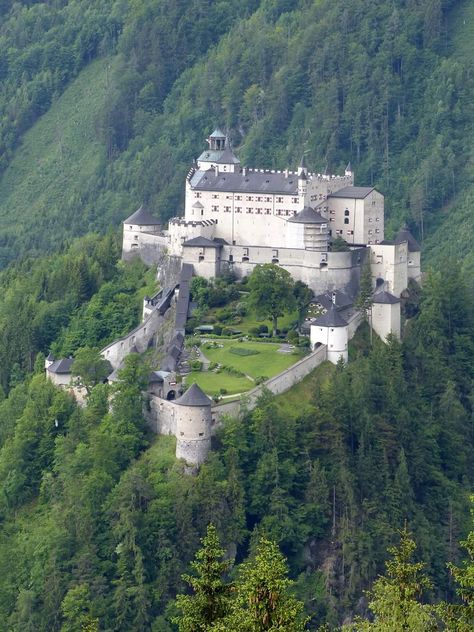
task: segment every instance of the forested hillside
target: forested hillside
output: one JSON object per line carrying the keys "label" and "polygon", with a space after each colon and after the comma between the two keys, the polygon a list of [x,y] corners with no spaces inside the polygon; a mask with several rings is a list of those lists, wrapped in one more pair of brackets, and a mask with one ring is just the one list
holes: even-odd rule
{"label": "forested hillside", "polygon": [[[234,581],[250,565],[261,535],[276,543],[287,559],[295,596],[303,602],[309,630],[335,630],[358,615],[368,617],[367,595],[405,524],[412,533],[431,584],[423,595],[427,603],[459,602],[447,563],[460,564],[465,554],[459,543],[474,526],[468,510],[474,482],[473,382],[474,378],[473,218],[474,8],[468,0],[114,0],[56,0],[49,2],[0,0],[0,511],[0,630],[20,632],[177,631],[178,594],[186,591],[185,574],[211,521],[232,564],[225,581]],[[227,129],[244,165],[280,168],[297,165],[303,152],[314,170],[341,171],[350,160],[359,184],[375,184],[385,194],[388,237],[405,220],[424,246],[423,266],[433,265],[421,288],[411,287],[403,342],[371,340],[364,326],[354,341],[349,366],[325,364],[284,396],[264,395],[256,409],[226,420],[215,439],[210,459],[192,477],[174,456],[175,439],[151,435],[143,419],[143,387],[150,368],[136,353],[130,355],[116,385],[96,384],[84,409],[44,377],[44,354],[73,355],[81,348],[98,349],[137,324],[143,296],[155,290],[154,270],[120,261],[120,221],[143,202],[165,220],[181,211],[185,174],[215,124]]]}
{"label": "forested hillside", "polygon": [[[216,123],[227,128],[243,162],[252,166],[282,167],[297,164],[304,150],[309,164],[317,170],[339,170],[351,161],[359,184],[375,183],[386,196],[389,232],[406,219],[420,240],[430,235],[428,253],[438,258],[452,254],[472,266],[469,248],[473,232],[469,211],[472,194],[473,81],[470,67],[472,10],[469,2],[450,0],[397,0],[393,2],[353,2],[278,0],[236,2],[174,2],[172,6],[161,0],[90,2],[71,1],[55,3],[2,3],[3,17],[0,28],[2,87],[0,99],[3,177],[0,181],[1,260],[4,264],[21,254],[34,249],[52,249],[67,236],[118,223],[144,200],[165,219],[181,210],[183,179],[191,161],[201,150],[205,137]],[[42,173],[57,185],[47,185]],[[34,129],[45,124],[40,134]]]}

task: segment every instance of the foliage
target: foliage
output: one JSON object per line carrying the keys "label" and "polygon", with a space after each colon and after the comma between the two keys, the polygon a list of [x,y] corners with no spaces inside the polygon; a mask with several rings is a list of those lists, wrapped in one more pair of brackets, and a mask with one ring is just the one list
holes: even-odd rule
{"label": "foliage", "polygon": [[108,375],[112,372],[112,368],[109,362],[100,356],[100,350],[88,347],[81,347],[76,353],[71,369],[72,374],[80,377],[80,383],[85,386],[86,390],[90,394],[91,388],[97,384],[103,382]]}
{"label": "foliage", "polygon": [[386,563],[387,576],[380,577],[374,584],[369,607],[375,617],[373,622],[366,621],[357,623],[351,629],[363,632],[364,631],[396,632],[402,630],[417,632],[427,632],[437,629],[436,620],[431,606],[421,604],[419,600],[424,590],[430,587],[430,583],[427,578],[422,572],[424,564],[420,562],[413,562],[412,558],[416,547],[406,528],[401,533],[401,540],[399,546],[390,548],[389,552],[393,558]]}
{"label": "foliage", "polygon": [[249,277],[248,286],[250,290],[249,304],[255,311],[258,316],[267,317],[271,318],[273,323],[273,335],[277,335],[277,319],[284,314],[293,311],[295,304],[295,297],[293,293],[294,287],[294,283],[289,272],[274,264],[265,264],[256,266]]}
{"label": "foliage", "polygon": [[193,596],[177,595],[177,606],[182,615],[175,620],[180,632],[204,632],[210,629],[213,623],[224,617],[228,612],[232,588],[231,584],[227,584],[223,581],[223,577],[230,569],[231,561],[221,561],[225,552],[221,547],[218,535],[214,526],[210,524],[207,528],[207,535],[201,540],[202,546],[196,554],[195,561],[190,563],[195,576],[183,575],[183,579],[193,588]]}
{"label": "foliage", "polygon": [[303,604],[292,596],[289,589],[293,583],[286,577],[288,572],[284,558],[274,543],[261,537],[256,549],[255,556],[241,565],[239,569],[239,578],[236,584],[236,594],[234,599],[231,603],[230,614],[219,621],[208,629],[217,632],[223,632],[230,629],[236,632],[258,632],[266,630],[284,630],[288,632],[298,632],[306,629],[303,614]]}

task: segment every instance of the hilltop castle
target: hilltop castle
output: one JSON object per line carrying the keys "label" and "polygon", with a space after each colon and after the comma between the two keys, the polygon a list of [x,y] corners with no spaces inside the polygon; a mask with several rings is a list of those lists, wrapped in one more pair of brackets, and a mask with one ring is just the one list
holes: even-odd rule
{"label": "hilltop castle", "polygon": [[[239,412],[239,401],[216,405],[194,384],[184,394],[177,378],[190,302],[190,284],[193,274],[210,279],[230,270],[240,279],[260,264],[275,263],[289,271],[295,280],[303,280],[313,291],[315,304],[322,314],[308,324],[312,352],[288,369],[266,381],[263,386],[274,393],[284,392],[326,359],[334,363],[348,359],[348,343],[363,318],[353,303],[359,290],[361,267],[369,261],[374,288],[370,324],[383,341],[389,333],[400,337],[400,298],[410,279],[420,280],[420,246],[405,227],[392,242],[384,239],[384,196],[373,187],[354,186],[354,175],[349,164],[343,176],[312,173],[302,159],[296,172],[242,168],[225,135],[217,128],[207,140],[209,146],[194,163],[186,177],[184,216],[170,219],[167,231],[143,206],[124,221],[123,259],[139,256],[147,265],[158,265],[162,288],[154,297],[145,297],[142,323],[127,335],[111,343],[100,352],[114,370],[108,379],[114,382],[127,354],[145,352],[172,321],[159,370],[152,371],[149,377],[146,417],[156,434],[174,434],[177,439],[176,455],[195,467],[206,459],[214,430],[223,414]],[[64,388],[72,388],[71,359],[56,360],[48,356],[45,365],[46,373],[51,380]],[[255,405],[263,387],[258,386],[247,393],[247,407]],[[332,250],[332,242],[339,237],[339,248]]]}
{"label": "hilltop castle", "polygon": [[[354,186],[354,174],[349,164],[342,175],[317,174],[308,169],[303,157],[297,171],[252,169],[241,166],[224,133],[217,128],[207,140],[208,146],[194,163],[186,176],[184,216],[169,219],[168,230],[162,231],[159,221],[142,207],[124,221],[123,259],[138,255],[147,263],[156,263],[164,252],[191,266],[195,275],[211,278],[231,269],[239,279],[250,273],[257,264],[275,263],[289,271],[294,279],[304,281],[317,296],[340,291],[353,299],[358,291],[361,267],[368,257],[375,286],[386,297],[380,305],[394,305],[407,287],[409,279],[420,280],[420,247],[408,230],[402,229],[394,241],[384,240],[384,196],[373,187]],[[380,308],[373,326],[383,339],[390,332],[400,335],[399,310]],[[348,245],[344,252],[331,250],[331,242],[338,237]]]}

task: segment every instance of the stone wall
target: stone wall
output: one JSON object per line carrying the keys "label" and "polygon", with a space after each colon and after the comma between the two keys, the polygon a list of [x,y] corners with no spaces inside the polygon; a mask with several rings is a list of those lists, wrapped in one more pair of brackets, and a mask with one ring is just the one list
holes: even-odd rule
{"label": "stone wall", "polygon": [[138,257],[147,265],[151,266],[157,263],[167,247],[167,240],[166,236],[150,232],[137,232],[131,236],[131,233],[124,231],[122,255],[122,259],[126,261],[132,260],[133,258]]}
{"label": "stone wall", "polygon": [[[326,360],[327,352],[327,346],[321,345],[311,353],[284,371],[268,380],[245,394],[245,402],[247,407],[251,409],[255,407],[258,400],[264,388],[270,390],[273,394],[277,395],[286,391],[299,382],[324,361]],[[241,401],[237,400],[232,402],[218,404],[212,407],[213,431],[218,426],[223,415],[230,414],[237,414],[241,406]]]}

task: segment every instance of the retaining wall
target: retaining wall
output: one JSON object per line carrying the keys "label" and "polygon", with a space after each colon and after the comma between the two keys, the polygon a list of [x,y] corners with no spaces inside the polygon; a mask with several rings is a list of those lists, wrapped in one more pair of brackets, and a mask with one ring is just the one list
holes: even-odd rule
{"label": "retaining wall", "polygon": [[[299,382],[314,369],[326,360],[327,352],[327,346],[321,345],[311,353],[287,369],[246,393],[244,397],[247,408],[252,409],[256,406],[258,400],[264,388],[270,390],[273,394],[277,395],[286,391]],[[232,414],[237,414],[240,409],[241,403],[240,399],[235,401],[216,405],[212,407],[213,431],[219,423],[223,415]]]}

